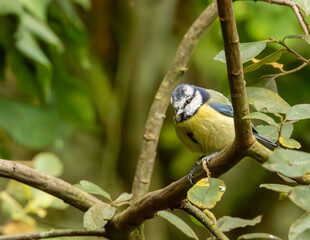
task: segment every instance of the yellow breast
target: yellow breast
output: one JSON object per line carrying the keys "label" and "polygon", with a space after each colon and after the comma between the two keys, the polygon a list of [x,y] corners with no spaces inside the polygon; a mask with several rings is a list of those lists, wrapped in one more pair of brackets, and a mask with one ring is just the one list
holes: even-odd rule
{"label": "yellow breast", "polygon": [[232,143],[235,135],[234,131],[234,127],[233,118],[221,114],[206,104],[202,105],[194,116],[183,122],[175,123],[175,127],[177,135],[186,146],[190,149],[195,152],[201,153],[204,155],[208,155],[214,152],[221,150]]}

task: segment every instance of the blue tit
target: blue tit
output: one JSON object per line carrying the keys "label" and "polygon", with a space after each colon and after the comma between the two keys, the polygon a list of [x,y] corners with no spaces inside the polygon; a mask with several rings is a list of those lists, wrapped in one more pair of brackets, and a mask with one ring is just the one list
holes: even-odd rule
{"label": "blue tit", "polygon": [[[174,122],[177,135],[184,144],[190,149],[195,152],[200,153],[206,156],[221,150],[233,143],[235,137],[233,111],[230,101],[220,93],[210,89],[205,89],[193,85],[183,84],[177,87],[173,92],[171,98],[171,103],[175,112]],[[253,134],[260,143],[271,150],[275,149],[276,147],[275,143],[259,135],[253,126],[252,128]]]}

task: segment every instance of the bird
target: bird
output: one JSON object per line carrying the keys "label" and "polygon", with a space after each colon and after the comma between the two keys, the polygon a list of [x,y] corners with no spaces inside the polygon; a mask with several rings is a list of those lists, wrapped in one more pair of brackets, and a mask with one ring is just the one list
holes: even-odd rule
{"label": "bird", "polygon": [[[194,152],[207,156],[204,160],[209,161],[215,154],[233,143],[235,136],[233,113],[233,109],[229,100],[222,94],[214,90],[202,88],[194,85],[182,84],[175,88],[171,96],[170,102],[174,110],[174,124],[176,133],[178,137],[183,143],[187,147]],[[258,133],[252,124],[252,131],[255,138],[263,145],[272,151],[276,148],[276,144],[268,139],[258,134]],[[194,167],[191,171],[188,179],[192,182],[193,177]]]}

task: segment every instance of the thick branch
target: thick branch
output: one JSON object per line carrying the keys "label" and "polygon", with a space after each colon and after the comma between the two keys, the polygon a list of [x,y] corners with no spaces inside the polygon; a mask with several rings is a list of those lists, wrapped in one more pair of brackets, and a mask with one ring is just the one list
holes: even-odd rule
{"label": "thick branch", "polygon": [[224,48],[225,52],[227,69],[231,95],[233,110],[234,108],[234,120],[236,137],[235,140],[236,144],[246,147],[250,146],[255,142],[255,138],[253,136],[251,128],[251,124],[249,119],[244,119],[242,118],[249,114],[249,107],[248,105],[244,78],[240,52],[239,47],[239,38],[233,11],[232,0],[218,0],[218,10],[221,26],[224,43]]}
{"label": "thick branch", "polygon": [[166,110],[169,104],[169,100],[171,93],[179,82],[178,79],[186,70],[187,63],[192,52],[198,41],[204,32],[217,17],[216,2],[212,2],[208,7],[197,19],[189,29],[185,35],[178,49],[171,66],[160,85],[151,107],[145,127],[144,136],[135,175],[132,190],[133,195],[134,193],[133,201],[138,199],[147,193],[149,187],[156,154],[158,139],[165,115]]}
{"label": "thick branch", "polygon": [[216,238],[216,239],[223,240],[229,240],[225,234],[221,231],[213,221],[209,218],[207,216],[204,212],[197,207],[192,204],[187,200],[183,200],[180,206],[180,209],[182,209],[186,212],[194,217],[208,229]]}
{"label": "thick branch", "polygon": [[0,236],[0,240],[25,240],[42,239],[58,237],[73,236],[105,236],[105,229],[88,230],[86,229],[62,229],[60,230],[52,230],[44,232],[32,233],[21,234]]}
{"label": "thick branch", "polygon": [[[188,176],[184,176],[184,177],[162,189],[149,193],[135,203],[124,211],[115,216],[108,224],[106,227],[107,232],[109,236],[113,236],[113,234],[125,233],[124,231],[130,232],[145,221],[153,217],[157,211],[163,210],[169,208],[176,208],[182,200],[186,198],[187,191],[192,187],[191,183],[188,180]],[[209,163],[208,167],[213,177],[218,177],[230,169],[245,156],[239,153],[241,152],[238,146],[232,145],[213,157],[211,162]],[[206,177],[206,173],[200,165],[195,173],[195,182],[204,177]]]}
{"label": "thick branch", "polygon": [[61,199],[65,202],[71,205],[84,211],[88,210],[92,206],[97,203],[102,203],[102,201],[91,195],[81,190],[62,180],[48,175],[37,171],[31,168],[21,164],[16,163],[11,161],[0,159],[0,176],[7,178],[13,179],[23,183],[41,190],[52,195]]}

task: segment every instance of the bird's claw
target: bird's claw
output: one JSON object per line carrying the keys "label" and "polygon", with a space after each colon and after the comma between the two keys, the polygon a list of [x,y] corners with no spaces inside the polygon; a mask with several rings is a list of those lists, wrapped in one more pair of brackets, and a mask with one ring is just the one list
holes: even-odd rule
{"label": "bird's claw", "polygon": [[193,185],[194,185],[194,181],[193,183],[194,178],[194,174],[197,168],[200,163],[200,160],[198,160],[190,171],[188,177],[189,182]]}
{"label": "bird's claw", "polygon": [[[194,175],[196,170],[198,166],[198,165],[202,163],[204,167],[205,171],[206,170],[208,165],[210,162],[213,156],[214,157],[218,152],[218,151],[212,154],[201,158],[196,162],[194,166],[190,171],[189,176],[188,174],[188,179],[191,184],[194,185]],[[210,171],[206,171],[207,173]]]}
{"label": "bird's claw", "polygon": [[206,156],[201,159],[201,161],[204,165],[204,163],[203,163],[204,161],[207,166],[210,162],[212,158],[215,154],[211,154],[211,155]]}

